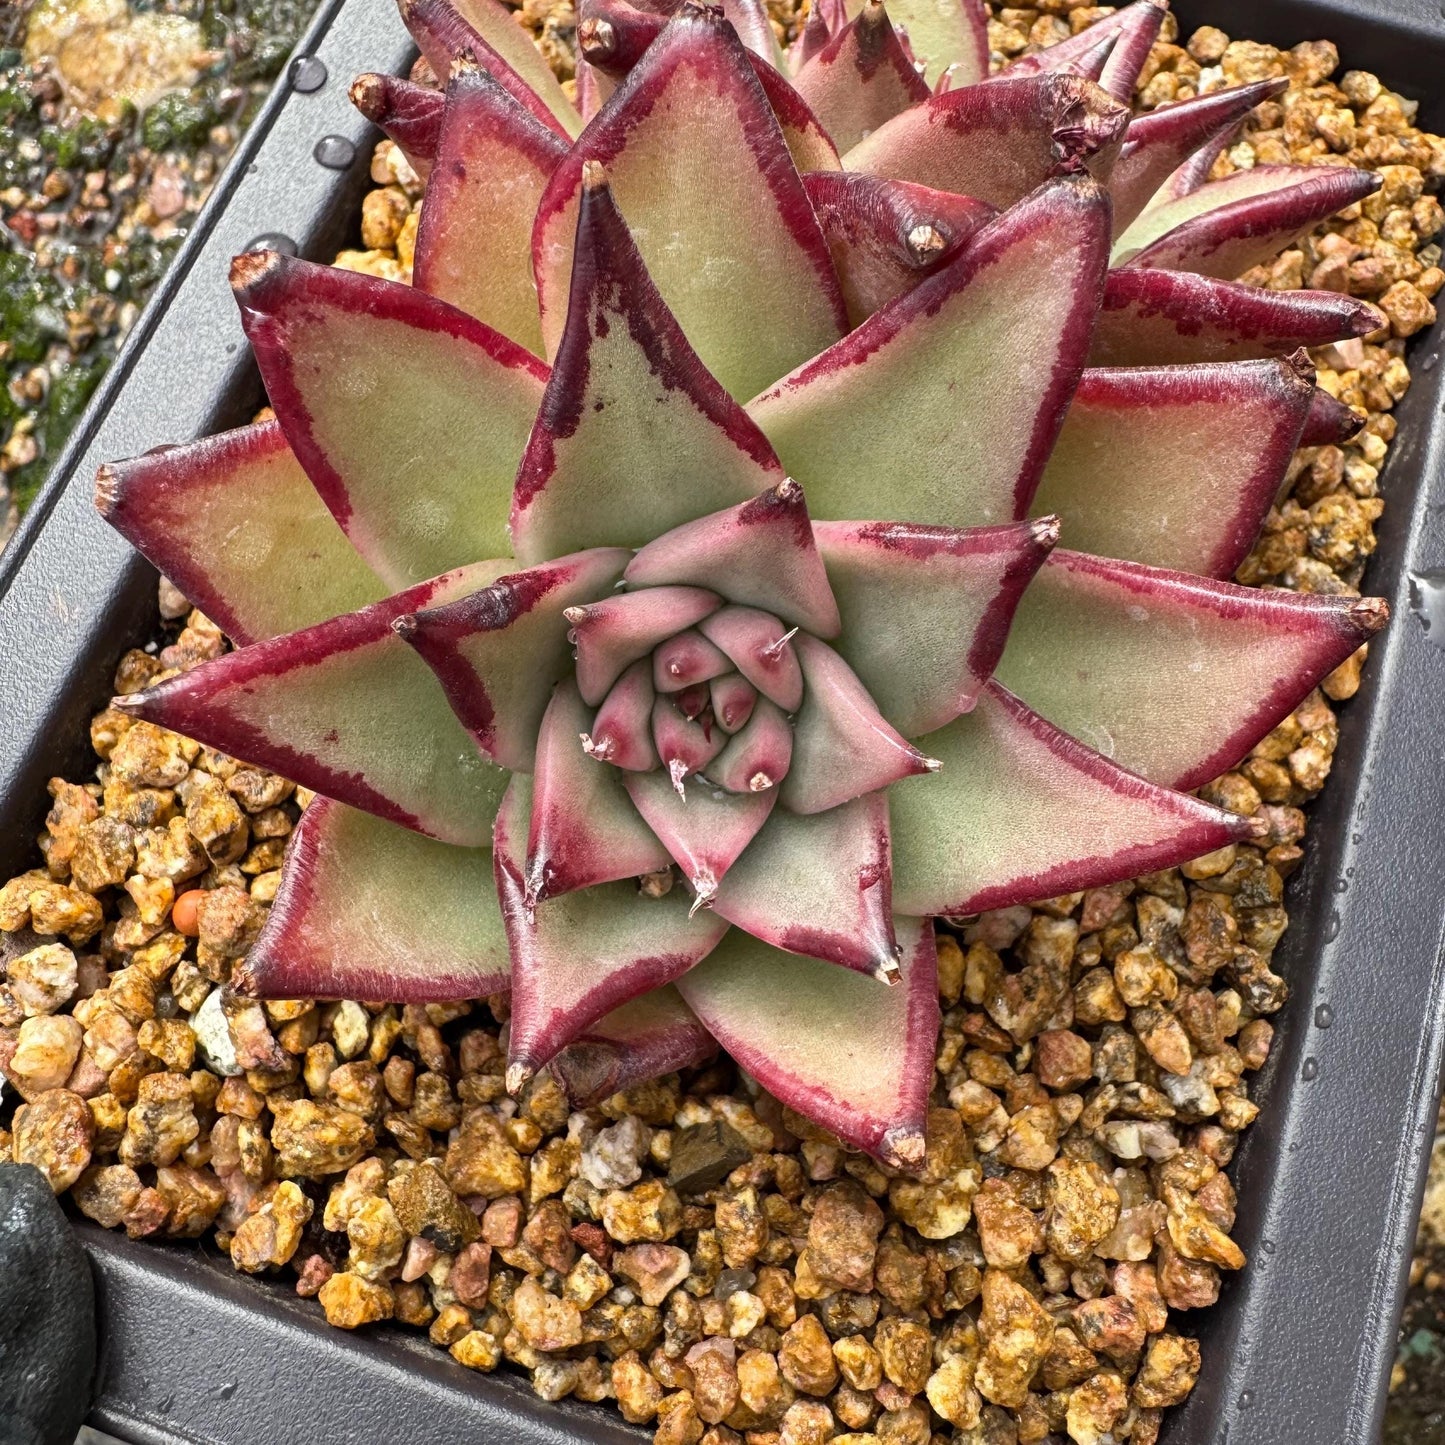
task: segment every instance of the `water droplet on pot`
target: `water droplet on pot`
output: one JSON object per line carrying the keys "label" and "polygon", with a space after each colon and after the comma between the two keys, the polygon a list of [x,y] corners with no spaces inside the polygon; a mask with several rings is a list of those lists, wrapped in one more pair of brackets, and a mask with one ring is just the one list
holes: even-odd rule
{"label": "water droplet on pot", "polygon": [[348,169],[356,158],[356,149],[353,143],[345,137],[333,134],[322,137],[316,144],[313,150],[314,159],[324,167],[339,171]]}
{"label": "water droplet on pot", "polygon": [[328,77],[327,66],[316,56],[297,56],[291,63],[288,74],[289,81],[295,91],[305,94],[313,93],[318,90],[325,84]]}
{"label": "water droplet on pot", "polygon": [[276,232],[260,233],[244,247],[245,251],[271,250],[287,256],[296,256],[298,248],[294,240],[282,233]]}
{"label": "water droplet on pot", "polygon": [[1247,1389],[1242,1391],[1239,1397],[1239,1406],[1243,1409],[1248,1409],[1252,1407],[1254,1403],[1254,1391]]}
{"label": "water droplet on pot", "polygon": [[1445,570],[1436,569],[1409,573],[1410,609],[1431,643],[1445,651]]}
{"label": "water droplet on pot", "polygon": [[1264,1253],[1269,1254],[1273,1254],[1277,1247],[1275,1241],[1268,1239],[1261,1240],[1261,1248]]}
{"label": "water droplet on pot", "polygon": [[1334,1021],[1334,1011],[1328,1003],[1322,1003],[1315,1009],[1314,1020],[1317,1027],[1323,1029],[1329,1028]]}
{"label": "water droplet on pot", "polygon": [[1301,1070],[1302,1081],[1309,1082],[1317,1078],[1319,1074],[1319,1065],[1317,1059],[1311,1056],[1304,1060]]}
{"label": "water droplet on pot", "polygon": [[1331,910],[1327,924],[1324,941],[1328,943],[1333,942],[1340,932],[1341,924],[1340,916],[1337,910]]}

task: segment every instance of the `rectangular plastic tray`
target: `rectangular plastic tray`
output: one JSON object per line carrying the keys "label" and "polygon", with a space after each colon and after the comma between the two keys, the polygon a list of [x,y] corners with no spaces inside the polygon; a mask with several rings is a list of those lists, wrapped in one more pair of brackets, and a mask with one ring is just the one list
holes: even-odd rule
{"label": "rectangular plastic tray", "polygon": [[[1263,1107],[1232,1168],[1241,1201],[1235,1235],[1251,1259],[1211,1310],[1174,1321],[1203,1340],[1204,1370],[1191,1400],[1165,1423],[1169,1445],[1361,1445],[1378,1437],[1418,1203],[1434,1128],[1445,1014],[1445,638],[1411,614],[1412,577],[1445,567],[1445,430],[1438,327],[1412,353],[1413,387],[1398,410],[1399,434],[1381,484],[1388,503],[1366,586],[1391,598],[1396,622],[1373,647],[1363,690],[1343,711],[1333,779],[1313,810],[1306,863],[1288,885],[1292,924],[1275,959],[1292,986],[1270,1062],[1253,1093]],[[92,478],[99,463],[245,420],[261,397],[225,280],[229,258],[262,234],[289,236],[301,254],[327,259],[351,232],[374,136],[345,100],[354,72],[404,66],[412,54],[391,0],[329,0],[298,50],[326,67],[319,89],[282,85],[252,130],[0,566],[0,877],[30,866],[49,777],[90,767],[86,721],[105,699],[117,655],[154,627],[154,574],[91,509]],[[538,1402],[517,1375],[475,1376],[420,1339],[389,1328],[351,1337],[332,1330],[282,1283],[238,1277],[224,1258],[194,1246],[139,1244],[79,1221],[101,1284],[105,1366],[93,1422],[139,1445],[311,1445],[342,1440],[407,1445],[468,1439],[498,1445],[650,1439],[604,1408]],[[1181,30],[1211,22],[1232,35],[1280,44],[1329,37],[1346,61],[1421,99],[1421,124],[1445,130],[1445,21],[1434,0],[1180,0]],[[324,168],[313,153],[322,136],[343,137],[356,151],[343,171]]]}

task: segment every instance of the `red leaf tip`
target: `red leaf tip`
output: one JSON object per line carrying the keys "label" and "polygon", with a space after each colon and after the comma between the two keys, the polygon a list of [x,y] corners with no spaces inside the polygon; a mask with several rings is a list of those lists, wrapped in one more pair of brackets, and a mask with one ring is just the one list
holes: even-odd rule
{"label": "red leaf tip", "polygon": [[935,227],[928,223],[922,223],[913,227],[907,234],[905,241],[909,256],[914,265],[921,267],[929,264],[947,247],[947,241]]}
{"label": "red leaf tip", "polygon": [[283,266],[285,258],[279,252],[272,250],[257,250],[245,252],[234,257],[231,263],[229,277],[233,291],[240,293],[254,290]]}
{"label": "red leaf tip", "polygon": [[1312,385],[1316,377],[1316,369],[1305,348],[1299,347],[1287,355],[1284,359],[1285,364],[1303,381]]}
{"label": "red leaf tip", "polygon": [[616,47],[617,36],[616,29],[610,21],[596,16],[590,16],[581,20],[577,28],[577,42],[584,57],[594,64],[609,59]]}
{"label": "red leaf tip", "polygon": [[920,1172],[926,1160],[926,1143],[923,1131],[916,1126],[902,1125],[889,1130],[884,1136],[879,1151],[880,1157],[891,1167],[910,1173]]}
{"label": "red leaf tip", "polygon": [[607,190],[608,184],[607,172],[601,161],[587,160],[582,163],[582,182],[584,191],[594,195]]}
{"label": "red leaf tip", "polygon": [[518,1096],[535,1075],[536,1069],[530,1064],[520,1060],[509,1063],[505,1076],[505,1085],[507,1093],[514,1098]]}
{"label": "red leaf tip", "polygon": [[119,490],[119,476],[114,466],[110,464],[102,464],[97,471],[94,486],[94,506],[104,516],[109,516],[117,503]]}
{"label": "red leaf tip", "polygon": [[1390,619],[1390,607],[1388,601],[1380,597],[1362,597],[1354,600],[1348,609],[1348,619],[1360,632],[1362,636],[1371,636],[1383,628]]}
{"label": "red leaf tip", "polygon": [[1033,520],[1030,524],[1030,530],[1035,543],[1041,550],[1050,551],[1057,545],[1061,534],[1061,519],[1056,515],[1049,515]]}
{"label": "red leaf tip", "polygon": [[384,78],[376,73],[361,73],[354,79],[348,90],[348,97],[356,109],[367,119],[377,123],[386,111],[386,83]]}

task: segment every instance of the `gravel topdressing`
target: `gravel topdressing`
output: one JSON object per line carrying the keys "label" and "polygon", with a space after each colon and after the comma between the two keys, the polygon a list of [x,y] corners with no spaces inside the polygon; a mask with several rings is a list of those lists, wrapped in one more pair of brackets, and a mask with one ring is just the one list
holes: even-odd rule
{"label": "gravel topdressing", "polygon": [[[35,869],[0,888],[0,1067],[24,1102],[0,1131],[0,1152],[39,1166],[86,1216],[135,1236],[208,1238],[246,1272],[283,1271],[343,1329],[391,1319],[422,1330],[470,1369],[524,1368],[540,1397],[606,1400],[668,1445],[808,1445],[1155,1441],[1164,1410],[1187,1397],[1202,1364],[1185,1312],[1213,1303],[1224,1272],[1243,1267],[1226,1164],[1258,1110],[1249,1093],[1288,990],[1270,960],[1287,924],[1282,884],[1301,860],[1308,802],[1326,782],[1337,736],[1334,707],[1359,687],[1359,654],[1204,795],[1270,825],[1267,837],[1143,879],[940,927],[943,1016],[924,1174],[910,1179],[848,1151],[744,1080],[726,1057],[575,1113],[545,1073],[515,1102],[504,1091],[506,1000],[401,1008],[369,1002],[248,1002],[224,988],[275,896],[283,848],[308,798],[287,783],[109,708],[93,719],[94,779],[55,782]],[[1445,141],[1413,129],[1413,106],[1359,71],[1342,74],[1326,41],[1283,52],[1202,29],[1179,46],[1168,28],[1140,82],[1145,108],[1221,84],[1288,73],[1290,94],[1264,106],[1219,167],[1339,158],[1382,171],[1383,189],[1246,279],[1266,286],[1344,289],[1380,303],[1391,323],[1372,339],[1317,353],[1320,384],[1370,417],[1351,444],[1303,450],[1240,580],[1307,591],[1354,592],[1374,543],[1378,476],[1396,429],[1390,412],[1409,385],[1405,339],[1435,318]],[[394,146],[377,147],[361,240],[338,264],[408,280],[420,187]],[[125,694],[224,651],[220,631],[162,583],[160,636],[120,661],[115,690]],[[1040,9],[997,9],[990,40],[1000,57],[1070,32],[1105,12],[1054,2]],[[520,13],[564,78],[570,75],[571,8],[528,3]]]}

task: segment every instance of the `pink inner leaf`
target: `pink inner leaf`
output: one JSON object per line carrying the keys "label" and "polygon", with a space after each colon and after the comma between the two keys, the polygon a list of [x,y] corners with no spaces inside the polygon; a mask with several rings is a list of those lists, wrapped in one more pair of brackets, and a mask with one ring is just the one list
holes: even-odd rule
{"label": "pink inner leaf", "polygon": [[708,909],[691,916],[689,897],[678,888],[661,897],[648,897],[630,879],[569,893],[527,909],[524,852],[531,806],[531,779],[518,773],[513,778],[496,821],[493,856],[497,887],[512,957],[512,1006],[509,1047],[508,1087],[519,1086],[592,1025],[632,999],[674,981],[713,950],[728,927]]}
{"label": "pink inner leaf", "polygon": [[701,779],[680,796],[665,773],[628,773],[624,784],[633,804],[687,878],[695,893],[695,907],[710,905],[727,871],[767,822],[776,800],[776,792],[736,794],[717,791]]}
{"label": "pink inner leaf", "polygon": [[572,668],[566,614],[572,608],[610,590],[620,576],[627,555],[619,549],[597,549],[506,576],[452,604],[414,612],[398,621],[398,632],[434,672],[452,709],[483,752],[506,768],[531,769],[536,736],[554,685]]}
{"label": "pink inner leaf", "polygon": [[600,766],[584,752],[581,739],[593,716],[570,677],[557,685],[545,714],[537,740],[523,897],[527,907],[578,889],[641,875],[668,866],[669,853],[634,808],[622,786],[622,775],[611,766]]}
{"label": "pink inner leaf", "polygon": [[697,587],[655,587],[608,597],[573,608],[568,617],[576,650],[577,676],[583,698],[591,705],[599,705],[626,667],[650,654],[656,646],[676,633],[697,624],[721,607],[721,597]]}
{"label": "pink inner leaf", "polygon": [[795,712],[803,697],[802,673],[788,632],[775,616],[752,608],[728,605],[699,623],[700,630],[729,656],[745,680],[787,712]]}
{"label": "pink inner leaf", "polygon": [[838,629],[838,612],[813,536],[802,487],[786,479],[750,501],[679,526],[640,549],[627,569],[627,581],[640,587],[681,584],[712,588],[739,604],[755,607],[824,636],[834,636]]}
{"label": "pink inner leaf", "polygon": [[784,805],[796,813],[819,813],[918,773],[933,771],[938,764],[907,742],[885,719],[859,679],[835,651],[808,634],[800,633],[795,643],[804,678],[804,698],[795,722],[791,766],[781,788]]}

